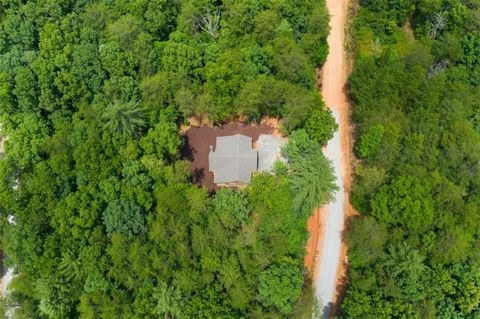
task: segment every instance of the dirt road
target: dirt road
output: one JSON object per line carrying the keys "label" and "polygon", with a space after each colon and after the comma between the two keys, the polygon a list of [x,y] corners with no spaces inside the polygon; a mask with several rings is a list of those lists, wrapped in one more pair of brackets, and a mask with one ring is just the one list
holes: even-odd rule
{"label": "dirt road", "polygon": [[350,177],[349,158],[350,145],[348,139],[348,110],[347,97],[345,93],[345,85],[347,78],[347,66],[344,48],[344,32],[347,15],[348,0],[327,0],[327,4],[330,14],[330,33],[328,38],[329,54],[323,69],[322,80],[322,95],[327,105],[332,111],[339,125],[339,129],[327,146],[325,154],[333,163],[338,185],[340,189],[335,196],[335,201],[327,206],[325,221],[323,225],[323,236],[319,253],[316,272],[318,275],[316,279],[316,295],[323,309],[323,318],[330,318],[337,294],[339,275],[344,273],[345,248],[342,242],[342,236],[346,214],[349,209],[348,200],[348,193]]}

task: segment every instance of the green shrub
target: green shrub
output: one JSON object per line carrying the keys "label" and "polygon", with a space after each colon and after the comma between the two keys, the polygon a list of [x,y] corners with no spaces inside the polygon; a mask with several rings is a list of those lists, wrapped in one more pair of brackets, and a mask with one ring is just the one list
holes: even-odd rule
{"label": "green shrub", "polygon": [[384,132],[384,126],[380,124],[371,127],[363,134],[361,135],[360,140],[356,148],[358,155],[362,158],[369,158],[373,157],[376,153],[380,145]]}

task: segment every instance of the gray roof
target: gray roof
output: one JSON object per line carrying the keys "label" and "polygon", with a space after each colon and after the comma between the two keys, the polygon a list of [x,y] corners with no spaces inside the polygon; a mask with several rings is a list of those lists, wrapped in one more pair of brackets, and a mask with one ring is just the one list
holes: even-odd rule
{"label": "gray roof", "polygon": [[217,137],[216,142],[216,146],[214,150],[210,150],[209,155],[209,170],[214,172],[214,183],[228,183],[237,182],[250,183],[252,172],[257,170],[258,160],[258,156],[257,151],[252,149],[252,138],[239,134],[235,134],[237,135]]}

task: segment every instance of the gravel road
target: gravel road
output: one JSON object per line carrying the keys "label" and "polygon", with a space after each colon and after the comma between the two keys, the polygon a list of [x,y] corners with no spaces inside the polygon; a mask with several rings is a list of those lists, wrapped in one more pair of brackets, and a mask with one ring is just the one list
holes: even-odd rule
{"label": "gravel road", "polygon": [[323,318],[330,318],[335,300],[337,276],[339,272],[340,261],[342,252],[342,233],[344,225],[346,207],[346,196],[344,186],[344,181],[349,179],[349,168],[345,161],[348,157],[347,97],[344,90],[347,77],[347,67],[344,49],[344,31],[347,14],[348,0],[326,0],[330,16],[330,33],[328,37],[329,53],[326,63],[323,67],[322,86],[322,95],[327,105],[332,111],[339,126],[339,130],[334,135],[333,139],[329,141],[325,151],[326,155],[333,163],[339,189],[335,195],[335,200],[327,206],[327,215],[324,219],[322,244],[320,248],[317,262],[316,295],[323,309]]}
{"label": "gravel road", "polygon": [[[316,286],[316,292],[317,298],[324,309],[324,318],[328,318],[330,314],[336,286],[336,275],[340,256],[341,242],[341,236],[344,224],[344,211],[345,197],[342,173],[342,158],[340,132],[337,131],[326,147],[325,154],[332,162],[334,167],[336,177],[336,183],[339,188],[335,195],[335,201],[328,204],[326,221],[324,227],[324,234],[323,243],[320,252],[319,269]],[[338,123],[340,115],[334,109],[333,113]]]}

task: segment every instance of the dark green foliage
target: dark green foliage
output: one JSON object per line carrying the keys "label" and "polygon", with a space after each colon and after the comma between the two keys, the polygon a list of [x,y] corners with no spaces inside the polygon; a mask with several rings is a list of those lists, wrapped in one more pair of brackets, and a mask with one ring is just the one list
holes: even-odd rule
{"label": "dark green foliage", "polygon": [[108,234],[117,233],[128,235],[133,235],[145,232],[145,223],[143,214],[140,207],[130,201],[114,200],[108,204],[107,208],[103,213],[103,220]]}
{"label": "dark green foliage", "polygon": [[461,61],[464,66],[465,66],[468,73],[468,77],[470,81],[473,85],[480,85],[480,31],[475,33],[469,33],[465,35],[462,42],[463,50],[463,55]]}
{"label": "dark green foliage", "polygon": [[[395,287],[398,291],[400,297],[409,301],[415,301],[425,297],[424,291],[425,289],[426,271],[427,269],[424,263],[425,256],[420,255],[418,251],[414,250],[406,244],[400,244],[395,247],[389,247],[385,260],[381,261],[381,265],[385,271],[387,278],[391,279]],[[396,294],[397,293],[394,289],[392,292]]]}
{"label": "dark green foliage", "polygon": [[291,189],[295,196],[293,203],[294,209],[303,214],[310,214],[313,209],[321,206],[333,199],[333,193],[337,190],[336,181],[330,161],[319,150],[305,158],[295,161],[291,163],[291,171],[289,177],[291,181]]}
{"label": "dark green foliage", "polygon": [[346,238],[350,250],[349,255],[349,262],[354,267],[359,267],[364,266],[380,257],[382,255],[382,251],[387,241],[387,233],[386,226],[377,222],[373,217],[368,216],[363,218],[353,220],[348,231]]}
{"label": "dark green foliage", "polygon": [[480,155],[480,138],[478,123],[480,93],[478,75],[479,6],[468,1],[444,0],[438,1],[419,1],[413,5],[408,1],[361,1],[361,7],[353,24],[356,62],[349,80],[349,90],[354,103],[353,116],[360,134],[356,147],[357,154],[364,160],[357,166],[351,201],[362,215],[352,220],[346,237],[349,248],[350,282],[342,308],[341,318],[477,318],[480,310],[480,297],[478,240],[480,235],[479,202],[480,181],[478,172]]}
{"label": "dark green foliage", "polygon": [[108,107],[103,115],[105,123],[104,125],[106,130],[110,131],[112,135],[121,135],[126,136],[135,135],[141,127],[145,126],[144,115],[144,111],[139,107],[138,103],[132,102],[124,103],[120,102],[116,102]]}
{"label": "dark green foliage", "polygon": [[293,207],[298,213],[309,216],[315,207],[319,207],[332,200],[334,191],[338,189],[335,183],[336,180],[331,163],[322,152],[320,145],[317,141],[310,138],[304,130],[300,130],[292,133],[289,140],[283,151],[288,159],[290,168],[289,177],[291,191],[294,195],[293,203]]}

